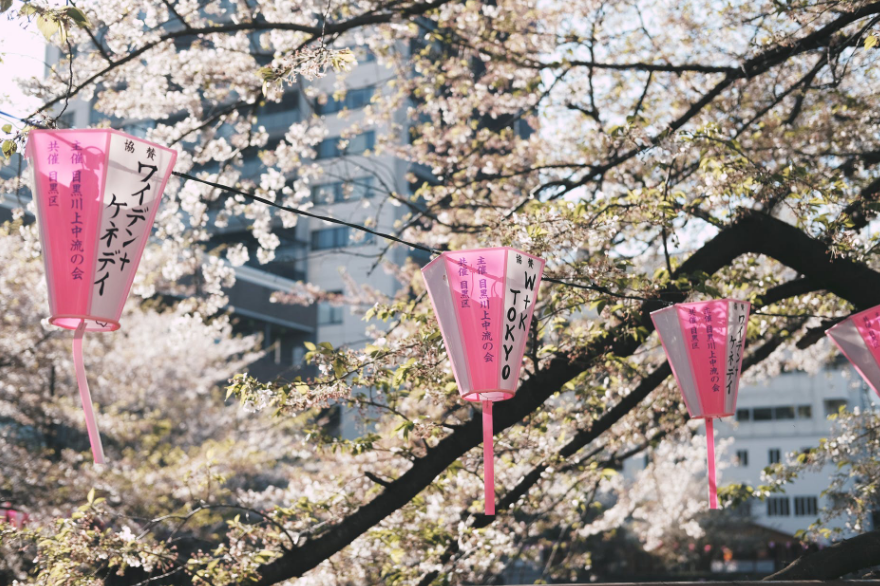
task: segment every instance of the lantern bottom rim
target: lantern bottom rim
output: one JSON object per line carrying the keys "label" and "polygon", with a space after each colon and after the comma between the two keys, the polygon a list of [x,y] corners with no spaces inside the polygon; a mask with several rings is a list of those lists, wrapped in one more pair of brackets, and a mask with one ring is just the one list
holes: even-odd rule
{"label": "lantern bottom rim", "polygon": [[71,330],[76,330],[84,320],[86,324],[85,331],[92,332],[110,332],[120,329],[121,325],[118,321],[87,315],[59,314],[49,318],[49,323],[58,327]]}
{"label": "lantern bottom rim", "polygon": [[513,398],[515,395],[515,391],[512,391],[500,389],[490,389],[492,390],[472,391],[466,394],[462,394],[462,398],[467,401],[474,402],[481,402],[485,401],[496,402],[507,400]]}
{"label": "lantern bottom rim", "polygon": [[728,413],[711,414],[693,415],[689,415],[693,419],[714,419],[734,416],[736,412],[732,412]]}

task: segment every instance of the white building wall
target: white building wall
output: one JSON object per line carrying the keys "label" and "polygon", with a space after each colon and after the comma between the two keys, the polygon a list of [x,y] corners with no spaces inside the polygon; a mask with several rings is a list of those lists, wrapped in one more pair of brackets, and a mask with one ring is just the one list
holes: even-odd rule
{"label": "white building wall", "polygon": [[[799,453],[805,449],[818,446],[820,439],[831,437],[832,423],[828,419],[844,401],[850,411],[855,407],[863,408],[877,400],[853,368],[847,366],[841,369],[829,369],[812,376],[803,372],[786,373],[757,386],[745,386],[739,391],[737,422],[730,418],[720,421],[716,427],[718,438],[731,437],[735,440],[725,456],[729,461],[729,467],[723,471],[721,483],[742,482],[755,486],[761,484],[761,471],[770,464],[775,454],[770,450],[778,450],[783,462],[791,461],[792,453]],[[806,528],[819,517],[808,509],[797,512],[795,498],[800,497],[816,497],[819,510],[829,502],[820,494],[828,488],[829,476],[833,471],[830,467],[818,473],[806,473],[785,488],[785,493],[773,497],[787,499],[787,516],[785,505],[756,501],[751,504],[751,513],[757,523],[790,534]],[[788,418],[793,410],[794,419]]]}

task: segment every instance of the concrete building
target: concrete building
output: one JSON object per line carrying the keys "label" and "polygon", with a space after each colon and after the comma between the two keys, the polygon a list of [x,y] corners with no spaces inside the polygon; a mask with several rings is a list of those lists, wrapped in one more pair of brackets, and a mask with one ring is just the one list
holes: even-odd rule
{"label": "concrete building", "polygon": [[[874,394],[848,364],[840,362],[814,376],[801,372],[785,373],[757,386],[744,386],[740,389],[735,420],[721,420],[716,426],[718,438],[732,437],[734,441],[728,452],[729,467],[723,471],[721,483],[742,482],[755,486],[761,484],[761,471],[769,465],[787,461],[792,455],[817,446],[821,438],[831,437],[832,423],[827,417],[837,413],[840,407],[864,409],[876,401]],[[791,536],[818,520],[818,511],[829,502],[821,493],[828,487],[831,468],[817,473],[806,473],[785,488],[785,494],[770,496],[764,501],[751,502],[747,511],[755,523]]]}

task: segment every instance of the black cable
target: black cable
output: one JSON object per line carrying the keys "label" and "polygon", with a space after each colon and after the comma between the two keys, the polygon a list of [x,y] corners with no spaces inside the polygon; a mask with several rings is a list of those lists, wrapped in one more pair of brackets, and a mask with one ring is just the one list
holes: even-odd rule
{"label": "black cable", "polygon": [[188,174],[174,171],[173,174],[184,179],[193,181],[242,196],[289,212],[341,225],[372,234],[420,250],[439,255],[440,251],[427,246],[406,241],[393,235],[377,231],[370,228],[331,217],[313,213],[305,210],[284,205],[242,190],[229,186],[201,179]]}
{"label": "black cable", "polygon": [[[298,208],[287,206],[239,189],[222,184],[206,180],[184,173],[174,171],[173,174],[184,179],[204,184],[221,190],[240,195],[247,198],[282,210],[359,230],[389,240],[436,255],[443,254],[440,250],[424,245],[408,241],[393,235],[377,231],[361,225],[314,213]],[[669,304],[671,303],[649,298],[615,293],[602,286],[577,284],[550,277],[542,277],[543,281],[551,282],[570,287],[594,291],[619,298],[643,301],[654,300]]]}
{"label": "black cable", "polygon": [[[436,255],[443,254],[440,250],[424,245],[408,241],[388,233],[380,232],[364,226],[278,203],[237,188],[199,178],[186,173],[173,171],[172,174],[183,179],[200,183],[228,192],[292,213],[344,226],[367,233],[420,250]],[[655,297],[653,298],[616,293],[602,286],[572,283],[561,279],[543,276],[542,280],[568,287],[593,291],[616,298],[641,301],[652,301],[667,305],[674,305],[669,301],[665,301]],[[754,312],[755,315],[762,315],[776,317],[814,317],[824,319],[838,319],[831,316],[820,316],[808,314],[789,315]],[[37,127],[48,128],[45,126],[19,118],[0,111],[0,114]]]}

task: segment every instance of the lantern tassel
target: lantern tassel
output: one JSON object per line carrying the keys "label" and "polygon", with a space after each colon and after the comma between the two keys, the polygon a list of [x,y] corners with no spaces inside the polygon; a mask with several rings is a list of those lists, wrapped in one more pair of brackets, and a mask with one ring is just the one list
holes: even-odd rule
{"label": "lantern tassel", "polygon": [[494,431],[492,413],[492,401],[482,401],[484,463],[484,473],[485,515],[490,516],[495,516],[494,465]]}
{"label": "lantern tassel", "polygon": [[710,509],[714,510],[718,508],[717,497],[716,470],[715,462],[713,418],[707,417],[705,421],[707,448],[708,482],[709,488],[709,501]]}
{"label": "lantern tassel", "polygon": [[75,331],[73,342],[73,356],[78,387],[85,417],[86,425],[95,464],[105,464],[102,444],[95,416],[89,389],[83,359],[82,344],[86,323],[83,319]]}

